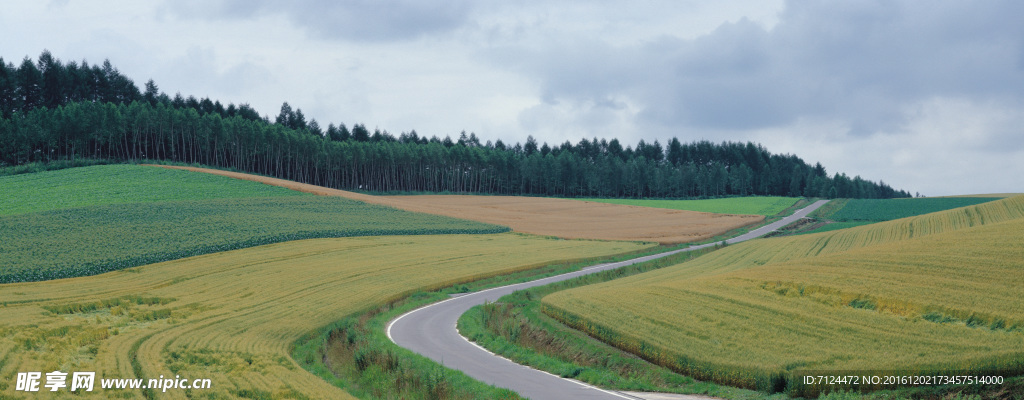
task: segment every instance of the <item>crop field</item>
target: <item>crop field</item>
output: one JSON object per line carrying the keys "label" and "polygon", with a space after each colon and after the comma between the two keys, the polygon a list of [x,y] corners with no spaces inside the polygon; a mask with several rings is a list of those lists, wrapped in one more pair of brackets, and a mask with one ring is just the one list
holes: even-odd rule
{"label": "crop field", "polygon": [[732,198],[692,200],[651,200],[629,199],[579,199],[585,201],[647,207],[715,213],[772,216],[777,214],[794,205],[799,198],[785,197],[736,197]]}
{"label": "crop field", "polygon": [[628,278],[551,294],[543,299],[546,313],[617,346],[694,377],[768,391],[787,389],[800,395],[815,395],[815,388],[800,387],[795,376],[802,371],[913,371],[921,373],[966,373],[1014,376],[1024,373],[1024,255],[1024,197],[1017,197],[927,215],[818,234],[767,239],[733,245],[685,263]]}
{"label": "crop field", "polygon": [[[348,394],[300,368],[289,356],[292,344],[304,334],[372,306],[379,305],[415,291],[441,287],[567,259],[593,257],[644,249],[645,244],[547,239],[508,233],[504,234],[359,237],[302,240],[205,255],[80,278],[0,285],[0,389],[8,397],[18,371],[96,371],[97,379],[172,376],[212,379],[212,389],[155,393],[160,398],[349,398]],[[82,396],[143,398],[143,390],[96,390]],[[72,398],[66,390],[59,393]]]}
{"label": "crop field", "polygon": [[1017,196],[1024,195],[1024,193],[990,193],[988,194],[976,194],[960,195],[944,196],[942,197],[951,198],[975,197],[994,198],[1002,198],[1013,197]]}
{"label": "crop field", "polygon": [[686,243],[708,239],[731,230],[763,221],[765,217],[758,215],[732,215],[588,202],[576,200],[528,197],[453,195],[389,196],[373,196],[253,175],[192,167],[167,167],[188,169],[261,182],[315,194],[339,196],[370,203],[384,205],[408,211],[461,218],[510,227],[517,232],[574,239],[590,239],[658,242],[663,243]]}
{"label": "crop field", "polygon": [[818,221],[812,228],[803,230],[800,234],[809,234],[832,231],[920,215],[990,202],[1004,197],[961,196],[957,197],[917,198],[901,199],[839,199],[833,200],[810,216]]}
{"label": "crop field", "polygon": [[718,214],[585,202],[573,200],[545,198],[495,196],[424,195],[416,196],[387,197],[394,206],[405,210],[465,218],[510,227],[514,230],[520,232],[569,238],[659,242],[664,244],[693,242],[708,239],[734,229],[760,222],[765,218],[761,216]]}
{"label": "crop field", "polygon": [[503,233],[507,228],[470,221],[414,213],[338,198],[315,196],[290,196],[284,197],[141,203],[94,206],[0,217],[0,252],[3,256],[4,267],[0,272],[0,282],[34,281],[88,275],[184,257],[292,240],[329,237],[466,233]]}
{"label": "crop field", "polygon": [[306,194],[277,187],[204,174],[134,165],[102,165],[0,177],[0,187],[5,192],[0,204],[0,216],[99,205],[187,200],[235,198],[302,196]]}
{"label": "crop field", "polygon": [[[0,271],[0,283],[47,280],[95,274],[184,257],[292,240],[331,237],[505,232],[508,228],[471,221],[415,213],[334,197],[312,196],[279,187],[213,175],[141,166],[109,165],[13,176],[0,179],[16,179],[10,187],[5,186],[4,209],[23,211],[0,216],[0,251],[3,267]],[[206,200],[183,200],[187,195]],[[32,207],[48,211],[24,212]],[[178,187],[196,185],[188,190]]]}
{"label": "crop field", "polygon": [[967,197],[957,197],[953,198],[923,198],[901,199],[847,199],[842,207],[834,210],[830,213],[820,215],[820,217],[842,222],[859,221],[885,221],[920,215],[999,200],[999,198]]}

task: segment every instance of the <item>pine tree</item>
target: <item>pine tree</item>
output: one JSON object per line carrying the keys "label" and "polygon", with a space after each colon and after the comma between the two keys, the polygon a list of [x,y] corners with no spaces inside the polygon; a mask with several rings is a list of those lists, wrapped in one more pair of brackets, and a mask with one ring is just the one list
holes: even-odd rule
{"label": "pine tree", "polygon": [[531,134],[527,139],[526,143],[523,147],[523,150],[527,156],[531,155],[538,150],[538,146],[537,142]]}
{"label": "pine tree", "polygon": [[65,103],[64,85],[64,69],[60,61],[54,58],[49,51],[44,50],[37,61],[38,67],[41,74],[40,105],[52,109],[53,109]]}
{"label": "pine tree", "polygon": [[41,88],[42,82],[42,74],[36,66],[27,56],[19,67],[17,75],[18,79],[18,84],[15,97],[17,110],[24,112],[31,110],[36,108],[42,104]]}
{"label": "pine tree", "polygon": [[370,135],[368,131],[363,124],[355,124],[352,129],[351,134],[352,139],[359,142],[368,142],[370,139]]}
{"label": "pine tree", "polygon": [[314,118],[309,123],[307,128],[309,132],[314,134],[317,136],[324,136],[324,132],[323,132],[315,118]]}
{"label": "pine tree", "polygon": [[282,105],[279,113],[275,120],[276,124],[284,126],[291,128],[293,126],[295,118],[295,113],[292,109],[288,102],[284,102]]}
{"label": "pine tree", "polygon": [[145,100],[155,107],[159,94],[159,90],[157,86],[153,80],[149,79],[145,85],[145,91],[143,96]]}

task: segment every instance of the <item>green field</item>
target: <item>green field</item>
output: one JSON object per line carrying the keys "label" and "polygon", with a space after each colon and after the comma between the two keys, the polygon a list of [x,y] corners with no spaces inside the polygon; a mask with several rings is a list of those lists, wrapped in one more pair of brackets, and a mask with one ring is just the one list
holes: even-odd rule
{"label": "green field", "polygon": [[862,221],[886,221],[920,215],[999,200],[999,198],[958,197],[960,198],[924,198],[902,199],[847,199],[842,207],[833,210],[829,213],[824,213],[817,215],[822,218],[843,222]]}
{"label": "green field", "polygon": [[880,222],[915,216],[999,200],[1002,197],[971,197],[922,198],[900,199],[839,199],[833,200],[810,216],[827,223],[816,228],[800,232],[800,234],[808,234],[833,231]]}
{"label": "green field", "polygon": [[784,237],[737,244],[685,263],[628,278],[551,294],[543,299],[545,313],[624,349],[691,376],[766,391],[790,390],[790,394],[813,395],[819,388],[800,387],[796,378],[802,371],[896,371],[941,374],[965,373],[1013,376],[1024,374],[1024,284],[1024,196],[946,211],[821,234]]}
{"label": "green field", "polygon": [[[206,174],[139,166],[105,166],[62,170],[29,179],[39,185],[19,184],[2,203],[16,202],[18,210],[26,208],[23,198],[45,198],[37,187],[45,187],[52,198],[75,198],[80,189],[91,193],[89,202],[106,204],[57,209],[62,203],[54,200],[44,207],[52,210],[0,216],[0,252],[3,256],[0,283],[44,280],[90,275],[173,259],[292,240],[331,237],[468,233],[494,233],[508,231],[505,227],[432,215],[415,213],[340,198],[291,194],[296,192],[262,184]],[[198,185],[203,191],[176,189],[196,182],[206,182]],[[180,200],[185,195],[214,199],[186,201]],[[106,178],[118,183],[103,184]],[[29,174],[9,178],[33,177]]]}
{"label": "green field", "polygon": [[731,198],[692,200],[648,200],[626,199],[580,199],[578,200],[606,203],[679,210],[695,211],[713,213],[773,216],[794,205],[799,198],[785,197],[735,197]]}
{"label": "green field", "polygon": [[99,205],[188,200],[264,197],[305,196],[310,195],[283,188],[213,175],[145,166],[121,164],[84,167],[9,176],[0,176],[0,186],[5,194],[0,203],[0,216]]}
{"label": "green field", "polygon": [[850,222],[832,222],[812,230],[804,232],[801,232],[801,234],[805,234],[825,232],[840,230],[849,228],[871,224],[878,222],[876,221],[852,221]]}

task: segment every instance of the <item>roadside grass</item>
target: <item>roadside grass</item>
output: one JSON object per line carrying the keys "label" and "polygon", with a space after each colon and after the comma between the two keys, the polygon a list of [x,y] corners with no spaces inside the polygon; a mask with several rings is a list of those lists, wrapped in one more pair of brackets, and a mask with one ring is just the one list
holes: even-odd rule
{"label": "roadside grass", "polygon": [[828,217],[844,207],[851,199],[843,198],[833,199],[808,215],[809,218],[830,221]]}
{"label": "roadside grass", "polygon": [[292,347],[292,357],[306,370],[361,399],[522,399],[515,392],[485,384],[394,344],[383,333],[388,320],[423,305],[443,300],[449,296],[442,292],[418,292],[406,298],[355,314],[310,333],[297,340]]}
{"label": "roadside grass", "polygon": [[48,211],[99,205],[235,198],[303,196],[310,195],[278,187],[213,175],[127,164],[89,166],[0,177],[0,185],[5,195],[0,202],[0,216]]}
{"label": "roadside grass", "polygon": [[[493,389],[476,381],[464,382],[461,372],[448,370],[434,362],[396,345],[387,338],[385,331],[387,323],[405,312],[469,291],[475,291],[533,280],[575,271],[594,264],[615,262],[676,249],[684,245],[648,247],[614,255],[582,258],[554,263],[542,267],[451,286],[434,292],[423,292],[352,315],[342,320],[309,333],[295,343],[292,357],[309,371],[329,381],[333,381],[361,397],[370,398],[450,398],[465,399],[488,398],[506,398],[507,391]],[[448,383],[436,384],[438,376],[446,377]],[[440,393],[436,392],[438,387],[446,388]]]}
{"label": "roadside grass", "polygon": [[710,395],[731,399],[753,399],[767,397],[757,392],[698,381],[653,364],[594,339],[579,331],[572,329],[545,315],[540,310],[540,299],[548,294],[563,290],[607,281],[677,264],[714,250],[703,249],[698,251],[680,253],[659,259],[517,292],[503,297],[496,302],[474,307],[460,317],[458,327],[459,333],[494,353],[512,360],[562,377],[574,379],[604,388],[618,390]]}
{"label": "roadside grass", "polygon": [[[684,263],[622,279],[553,293],[543,298],[542,311],[557,320],[625,350],[689,376],[737,386],[801,396],[816,396],[822,388],[802,386],[796,378],[801,371],[895,371],[937,374],[1005,375],[1010,378],[1024,373],[1024,354],[1019,346],[1024,329],[1024,275],[1018,274],[1024,255],[1024,196],[824,234],[785,237],[740,243]],[[984,387],[984,393],[997,393],[1003,387]],[[945,387],[947,393],[960,393],[965,389]]]}
{"label": "roadside grass", "polygon": [[[355,384],[314,376],[302,368],[305,357],[290,358],[301,339],[327,326],[380,304],[389,304],[418,292],[465,285],[494,276],[535,269],[568,258],[578,259],[638,251],[651,246],[645,244],[558,240],[510,233],[505,234],[393,236],[318,239],[294,241],[182,259],[94,276],[60,280],[0,285],[0,352],[0,382],[13,384],[17,371],[96,371],[98,378],[153,378],[161,375],[212,379],[213,389],[176,394],[204,398],[352,398],[345,392]],[[450,371],[426,376],[422,382],[435,394],[459,391],[466,382]],[[83,393],[87,397],[127,396],[132,399],[163,394],[127,391]],[[369,368],[360,378],[371,383],[380,372]],[[366,397],[376,398],[371,386],[364,392]],[[511,398],[499,390],[492,398]]]}
{"label": "roadside grass", "polygon": [[682,210],[728,214],[740,214],[770,216],[776,215],[790,207],[800,199],[789,197],[752,196],[750,197],[736,197],[713,199],[687,200],[630,199],[607,199],[585,198],[577,200],[596,202],[678,210]]}

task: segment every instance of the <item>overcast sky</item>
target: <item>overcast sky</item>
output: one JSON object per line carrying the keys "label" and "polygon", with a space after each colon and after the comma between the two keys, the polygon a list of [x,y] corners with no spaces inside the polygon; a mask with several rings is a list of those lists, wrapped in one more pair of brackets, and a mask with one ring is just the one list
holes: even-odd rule
{"label": "overcast sky", "polygon": [[795,154],[810,163],[821,162],[830,173],[843,172],[931,196],[973,193],[1024,192],[1024,23],[1024,2],[1016,1],[665,1],[376,1],[302,0],[285,2],[252,0],[140,1],[4,1],[0,19],[0,58],[15,65],[48,49],[62,61],[110,62],[140,86],[152,78],[162,91],[251,105],[272,119],[285,101],[321,123],[361,123],[397,134],[414,129],[422,135],[457,138],[460,131],[474,132],[483,140],[524,141],[529,134],[550,145],[587,138],[618,138],[626,144],[667,139],[759,142],[773,152]]}

